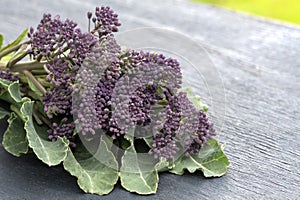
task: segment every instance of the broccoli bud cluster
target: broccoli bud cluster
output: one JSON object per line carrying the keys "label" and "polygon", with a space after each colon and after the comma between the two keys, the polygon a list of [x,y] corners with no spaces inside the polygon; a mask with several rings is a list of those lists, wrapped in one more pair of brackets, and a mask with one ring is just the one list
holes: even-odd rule
{"label": "broccoli bud cluster", "polygon": [[[179,92],[182,86],[182,74],[179,62],[172,58],[168,58],[161,54],[152,53],[127,49],[123,51],[115,39],[113,33],[118,31],[120,24],[117,14],[108,7],[97,7],[94,15],[90,12],[86,13],[90,24],[91,20],[95,26],[88,32],[83,32],[78,28],[76,23],[68,19],[62,21],[59,16],[52,18],[50,14],[45,14],[36,29],[30,28],[29,35],[31,47],[29,52],[35,59],[47,61],[45,68],[48,73],[47,80],[51,85],[43,97],[42,102],[44,106],[44,110],[49,119],[59,116],[64,116],[60,124],[54,123],[48,132],[50,141],[56,141],[57,137],[66,137],[72,142],[74,130],[80,134],[85,135],[107,134],[114,139],[123,138],[130,130],[134,130],[133,138],[151,137],[153,142],[149,152],[156,158],[172,159],[176,154],[182,152],[186,157],[197,152],[216,133],[204,110],[197,110],[190,100],[185,92]],[[13,78],[9,71],[4,72],[0,71],[0,78],[12,80]],[[71,142],[72,147],[76,147],[75,143]]]}

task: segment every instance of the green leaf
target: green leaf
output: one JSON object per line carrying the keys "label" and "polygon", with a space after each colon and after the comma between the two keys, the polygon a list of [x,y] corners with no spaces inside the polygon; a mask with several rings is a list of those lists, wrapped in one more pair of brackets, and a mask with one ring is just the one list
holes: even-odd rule
{"label": "green leaf", "polygon": [[14,82],[11,82],[6,80],[0,79],[0,85],[3,89],[0,95],[1,99],[2,99],[12,104],[17,104],[29,98],[26,98],[22,99],[21,94],[19,89],[19,85],[18,81]]}
{"label": "green leaf", "polygon": [[10,110],[14,111],[20,118],[24,121],[23,115],[20,113],[20,109],[23,103],[27,101],[30,101],[30,99],[26,97],[22,98],[21,95],[18,81],[14,82],[10,82],[5,80],[0,79],[0,85],[3,89],[0,95],[0,99],[1,99],[9,103],[10,103]]}
{"label": "green leaf", "polygon": [[1,49],[0,52],[4,51],[17,45],[24,39],[27,34],[28,30],[29,29],[25,29],[18,37],[18,38],[11,43]]}
{"label": "green leaf", "polygon": [[185,158],[183,156],[177,160],[174,164],[175,165],[173,169],[169,172],[174,173],[180,175],[184,174],[184,170],[187,169],[190,173],[194,173],[197,170],[201,170],[204,174],[205,177],[219,177],[225,174],[229,165],[230,164],[228,159],[224,153],[221,146],[216,140],[212,139],[208,141],[208,144],[203,146],[199,152],[199,153],[189,156],[191,157]]}
{"label": "green leaf", "polygon": [[0,34],[0,49],[1,49],[3,42],[3,36],[4,35]]}
{"label": "green leaf", "polygon": [[1,86],[5,89],[3,90],[7,90],[7,89],[9,85],[10,83],[11,85],[11,82],[4,79],[1,79],[0,77],[0,86]]}
{"label": "green leaf", "polygon": [[188,98],[198,110],[204,110],[206,112],[208,111],[208,107],[207,105],[202,103],[201,100],[200,96],[196,95],[193,95],[192,90],[189,88],[184,88],[179,91],[181,92],[186,92],[188,97]]}
{"label": "green leaf", "polygon": [[10,112],[9,112],[5,109],[1,107],[0,108],[0,119],[4,119],[5,117],[10,115]]}
{"label": "green leaf", "polygon": [[[14,112],[10,114],[9,122],[9,126],[4,134],[2,143],[4,148],[10,153],[15,156],[19,156],[28,152],[28,142],[26,137],[26,133],[24,129],[24,118],[20,110],[23,103],[31,100],[27,98],[22,98],[19,88],[19,82],[14,82],[12,83],[8,81],[0,79],[0,84],[4,91],[1,95],[0,98],[10,103],[10,109]],[[8,111],[2,108],[0,110],[0,118],[7,115]]]}
{"label": "green leaf", "polygon": [[11,83],[8,87],[8,91],[11,97],[14,101],[18,103],[22,101],[22,99],[20,91],[20,86],[18,82],[15,82]]}
{"label": "green leaf", "polygon": [[45,137],[41,137],[41,132],[39,135],[37,131],[38,130],[43,133],[46,134],[46,128],[39,127],[41,128],[37,129],[38,126],[34,124],[32,117],[33,107],[33,103],[31,100],[30,102],[26,102],[22,105],[21,109],[21,113],[22,113],[25,119],[25,128],[29,144],[29,147],[31,147],[38,158],[48,165],[48,166],[52,166],[60,164],[67,156],[69,141],[65,138],[61,138],[59,137],[56,142],[52,142],[48,141]]}
{"label": "green leaf", "polygon": [[63,164],[65,169],[72,175],[78,178],[78,184],[81,189],[85,192],[94,194],[103,195],[110,193],[113,189],[118,180],[118,164],[112,152],[108,148],[108,146],[103,138],[101,136],[99,148],[96,155],[86,158],[87,152],[82,152],[78,154],[73,154],[71,150],[68,150],[68,154]]}
{"label": "green leaf", "polygon": [[159,170],[157,171],[160,172],[165,172],[171,170],[174,166],[165,158],[160,158],[159,162],[155,165],[155,169]]}
{"label": "green leaf", "polygon": [[141,162],[141,161],[138,157],[135,149],[133,145],[128,149],[127,149],[122,158],[122,165],[120,171],[121,185],[127,190],[131,192],[135,192],[139,194],[152,194],[156,193],[158,185],[159,178],[157,169],[151,168],[147,168],[150,166],[145,166],[145,163]]}
{"label": "green leaf", "polygon": [[20,86],[18,82],[18,81],[12,83],[4,80],[0,79],[0,85],[3,89],[0,95],[0,99],[1,99],[11,104],[10,107],[10,109],[16,113],[23,121],[24,119],[21,113],[20,114],[20,109],[23,103],[27,101],[30,101],[30,99],[26,97],[22,98],[21,95],[19,87]]}
{"label": "green leaf", "polygon": [[24,129],[24,124],[21,118],[16,115],[15,113],[11,113],[11,115],[9,119],[8,120],[9,125],[4,134],[2,144],[5,150],[13,155],[18,157],[28,152],[28,142],[26,137],[26,133]]}

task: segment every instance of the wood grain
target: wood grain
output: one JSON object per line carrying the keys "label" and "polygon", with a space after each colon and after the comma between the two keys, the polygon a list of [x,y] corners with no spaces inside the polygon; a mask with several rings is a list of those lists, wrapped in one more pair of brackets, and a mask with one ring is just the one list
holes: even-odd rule
{"label": "wood grain", "polygon": [[[166,27],[180,32],[190,36],[207,49],[222,78],[226,96],[226,113],[222,131],[218,133],[217,139],[227,145],[225,150],[231,161],[231,166],[227,175],[221,178],[213,179],[204,179],[200,173],[193,175],[176,176],[169,174],[162,174],[158,194],[154,196],[142,197],[127,193],[118,186],[113,193],[101,199],[118,199],[119,198],[130,199],[258,199],[298,199],[300,195],[300,50],[300,27],[270,21],[209,6],[182,1],[136,0],[120,1],[114,0],[107,3],[118,12],[123,23],[122,31],[134,28],[145,27]],[[25,156],[21,158],[15,158],[9,155],[0,148],[0,174],[1,180],[6,180],[0,182],[0,195],[2,199],[72,199],[99,199],[101,198],[93,195],[83,195],[76,185],[76,181],[59,167],[50,169],[44,166],[32,156]],[[37,24],[43,12],[61,13],[63,17],[68,17],[77,21],[81,27],[86,27],[85,13],[101,2],[95,0],[87,2],[82,2],[78,0],[66,0],[46,3],[32,0],[24,2],[20,0],[13,1],[4,0],[0,1],[0,32],[4,34],[7,40],[12,40],[26,27]],[[189,78],[197,83],[198,76]]]}

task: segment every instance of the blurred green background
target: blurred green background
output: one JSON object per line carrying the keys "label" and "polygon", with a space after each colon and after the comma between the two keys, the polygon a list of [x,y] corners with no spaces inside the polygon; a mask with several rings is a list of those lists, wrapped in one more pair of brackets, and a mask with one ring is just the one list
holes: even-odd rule
{"label": "blurred green background", "polygon": [[234,10],[262,16],[279,20],[293,23],[300,24],[300,0],[194,0],[192,1],[208,3],[215,5]]}

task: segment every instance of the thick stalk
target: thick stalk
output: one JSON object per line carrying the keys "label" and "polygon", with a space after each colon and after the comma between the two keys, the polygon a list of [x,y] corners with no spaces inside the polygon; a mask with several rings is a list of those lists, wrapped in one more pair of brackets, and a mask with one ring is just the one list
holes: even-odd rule
{"label": "thick stalk", "polygon": [[37,78],[37,79],[44,87],[45,88],[50,88],[52,85],[52,83],[45,80],[45,78]]}
{"label": "thick stalk", "polygon": [[[56,57],[58,55],[62,53],[58,50],[50,56],[53,58]],[[69,48],[67,45],[65,48],[64,46],[63,52],[67,52],[65,51],[69,50]]]}
{"label": "thick stalk", "polygon": [[6,68],[6,63],[0,62],[0,68],[1,70],[5,70]]}
{"label": "thick stalk", "polygon": [[52,125],[50,121],[47,121],[49,120],[45,118],[37,109],[35,104],[34,103],[34,107],[33,111],[36,116],[45,124],[50,128],[52,128]]}
{"label": "thick stalk", "polygon": [[41,92],[44,94],[46,94],[47,91],[46,90],[37,79],[33,76],[31,72],[27,70],[24,70],[23,72],[28,79],[32,81],[32,82],[40,91]]}
{"label": "thick stalk", "polygon": [[36,60],[39,62],[41,61],[43,57],[42,54],[41,54],[37,56]]}
{"label": "thick stalk", "polygon": [[0,59],[5,56],[12,52],[19,50],[20,47],[25,44],[26,44],[30,43],[28,41],[17,45],[5,50],[4,51],[0,53]]}
{"label": "thick stalk", "polygon": [[31,70],[32,74],[37,75],[48,75],[48,74],[44,69],[42,70],[32,70],[32,72]]}
{"label": "thick stalk", "polygon": [[43,66],[48,63],[46,62],[42,62],[42,63],[34,61],[31,61],[27,62],[17,63],[9,69],[13,72],[21,72],[25,70],[31,71],[32,70],[42,70],[44,69]]}
{"label": "thick stalk", "polygon": [[99,25],[95,25],[95,28],[89,33],[95,34],[93,33],[97,33],[95,32],[99,29]]}
{"label": "thick stalk", "polygon": [[21,74],[20,73],[19,78],[20,83],[28,85],[28,81],[25,75]]}
{"label": "thick stalk", "polygon": [[10,68],[16,64],[16,63],[20,61],[28,55],[28,52],[23,53],[21,56],[20,56],[8,62],[7,67]]}
{"label": "thick stalk", "polygon": [[[44,79],[45,78],[38,77],[36,78],[41,85],[45,88],[49,88],[52,84]],[[20,83],[28,85],[27,75],[26,77],[24,74],[20,74],[18,75],[19,77]]]}

